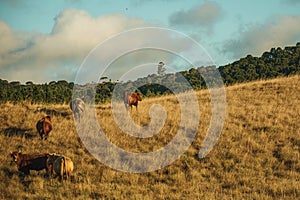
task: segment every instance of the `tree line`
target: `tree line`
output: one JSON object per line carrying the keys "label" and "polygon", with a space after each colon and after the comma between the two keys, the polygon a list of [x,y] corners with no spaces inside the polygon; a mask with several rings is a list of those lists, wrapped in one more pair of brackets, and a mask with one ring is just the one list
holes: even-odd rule
{"label": "tree line", "polygon": [[[83,86],[75,86],[83,89],[78,90],[81,96],[89,97],[93,97],[96,103],[101,103],[109,101],[113,94],[114,89],[117,87],[119,91],[133,91],[137,90],[143,94],[143,96],[150,97],[160,95],[164,95],[176,92],[183,92],[190,89],[199,90],[206,88],[206,84],[202,76],[204,74],[208,74],[212,71],[218,69],[225,85],[229,85],[262,79],[267,79],[298,74],[300,74],[300,41],[294,46],[290,46],[283,49],[279,47],[263,53],[261,57],[256,57],[249,55],[234,62],[217,68],[216,66],[204,66],[174,73],[165,73],[161,61],[158,66],[158,74],[152,74],[145,77],[141,77],[134,81],[121,82],[115,81],[105,81],[98,83],[88,83]],[[23,84],[17,81],[10,82],[0,79],[0,103],[11,102],[16,103],[25,101],[34,104],[66,104],[71,102],[74,83],[63,80],[50,82],[43,84],[35,84],[30,81]],[[122,94],[117,92],[117,98],[122,98]]]}

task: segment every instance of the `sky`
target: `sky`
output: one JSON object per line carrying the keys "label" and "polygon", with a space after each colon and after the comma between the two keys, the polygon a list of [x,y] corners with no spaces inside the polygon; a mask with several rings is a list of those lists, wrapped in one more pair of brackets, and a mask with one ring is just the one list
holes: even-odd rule
{"label": "sky", "polygon": [[[205,52],[216,66],[220,66],[231,63],[246,55],[261,56],[263,52],[268,51],[273,47],[282,47],[294,45],[300,41],[300,0],[275,0],[269,1],[253,0],[249,1],[233,0],[192,0],[188,1],[176,0],[125,0],[121,1],[93,0],[86,1],[80,0],[0,0],[0,79],[11,81],[46,83],[52,81],[65,80],[74,82],[80,70],[93,51],[108,40],[114,40],[114,37],[127,31],[149,27],[155,27],[177,32],[190,38],[202,47]],[[126,59],[124,55],[116,55],[117,59],[110,64],[117,63],[108,74],[102,74],[98,76],[109,76],[114,80],[120,78],[116,75],[116,71],[127,73],[134,68],[141,70],[141,66],[150,66],[145,62],[152,63],[165,62],[168,66],[172,65],[177,70],[185,70],[185,64],[167,53],[160,51],[152,51],[138,50],[130,54]],[[128,47],[133,44],[144,43],[150,38],[158,43],[174,42],[171,35],[162,37],[158,34],[141,34],[138,39],[133,31],[127,38],[102,51],[98,51],[100,59],[93,61],[98,62],[94,67],[105,68],[101,64],[101,60],[116,53],[119,47]],[[185,41],[179,39],[175,42],[180,52],[188,51]],[[125,64],[132,67],[122,68]],[[102,71],[98,69],[89,73]]]}

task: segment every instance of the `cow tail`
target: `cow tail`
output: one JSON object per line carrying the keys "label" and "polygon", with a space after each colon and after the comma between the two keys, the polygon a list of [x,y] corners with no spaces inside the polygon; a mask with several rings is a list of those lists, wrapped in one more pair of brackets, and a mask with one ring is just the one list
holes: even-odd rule
{"label": "cow tail", "polygon": [[60,178],[63,179],[65,165],[65,161],[63,156],[61,160],[60,174]]}
{"label": "cow tail", "polygon": [[69,173],[68,172],[69,168],[68,163],[70,162],[66,161],[66,159],[64,156],[65,162],[65,169],[66,179],[70,178],[69,177]]}

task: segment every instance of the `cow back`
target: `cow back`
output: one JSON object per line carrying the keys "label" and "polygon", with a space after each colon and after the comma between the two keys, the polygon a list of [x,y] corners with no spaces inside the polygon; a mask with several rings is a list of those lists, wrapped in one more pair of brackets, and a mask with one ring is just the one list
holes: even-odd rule
{"label": "cow back", "polygon": [[37,170],[37,171],[45,169],[47,170],[47,164],[46,166],[47,161],[47,157],[46,156],[40,157],[39,157],[28,160],[25,160],[21,161],[20,167],[20,171],[24,171],[25,168],[25,172],[27,169],[32,170]]}
{"label": "cow back", "polygon": [[44,119],[43,124],[43,128],[45,133],[49,133],[52,129],[52,125],[50,116],[46,116]]}

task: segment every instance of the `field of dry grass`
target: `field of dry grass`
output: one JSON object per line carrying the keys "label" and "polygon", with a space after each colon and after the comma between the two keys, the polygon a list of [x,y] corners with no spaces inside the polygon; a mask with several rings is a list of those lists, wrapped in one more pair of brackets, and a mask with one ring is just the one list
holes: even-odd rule
{"label": "field of dry grass", "polygon": [[[71,113],[67,105],[30,105],[25,103],[21,105],[5,104],[0,105],[0,175],[1,179],[0,188],[0,199],[300,199],[300,76],[248,83],[232,86],[226,88],[227,103],[226,118],[222,134],[213,150],[203,159],[198,159],[198,153],[210,122],[210,99],[207,91],[201,91],[197,92],[201,114],[198,132],[190,148],[177,160],[170,165],[157,171],[138,174],[118,171],[110,168],[101,163],[88,152],[77,134]],[[173,95],[142,100],[139,105],[139,117],[133,109],[132,118],[138,125],[145,126],[150,122],[149,111],[152,104],[162,104],[167,114],[164,127],[154,137],[141,139],[137,139],[124,133],[115,123],[110,105],[97,105],[97,115],[99,123],[110,140],[119,147],[132,152],[150,152],[158,149],[169,143],[179,129],[180,113],[177,100]],[[68,156],[74,161],[75,169],[70,181],[61,182],[57,179],[49,179],[45,176],[45,171],[36,172],[32,170],[30,175],[24,176],[18,172],[16,165],[10,162],[9,152],[19,150],[25,153],[56,152]],[[35,124],[38,119],[47,114],[52,117],[53,129],[47,141],[41,141],[35,129]],[[38,111],[37,106],[43,107]]]}

